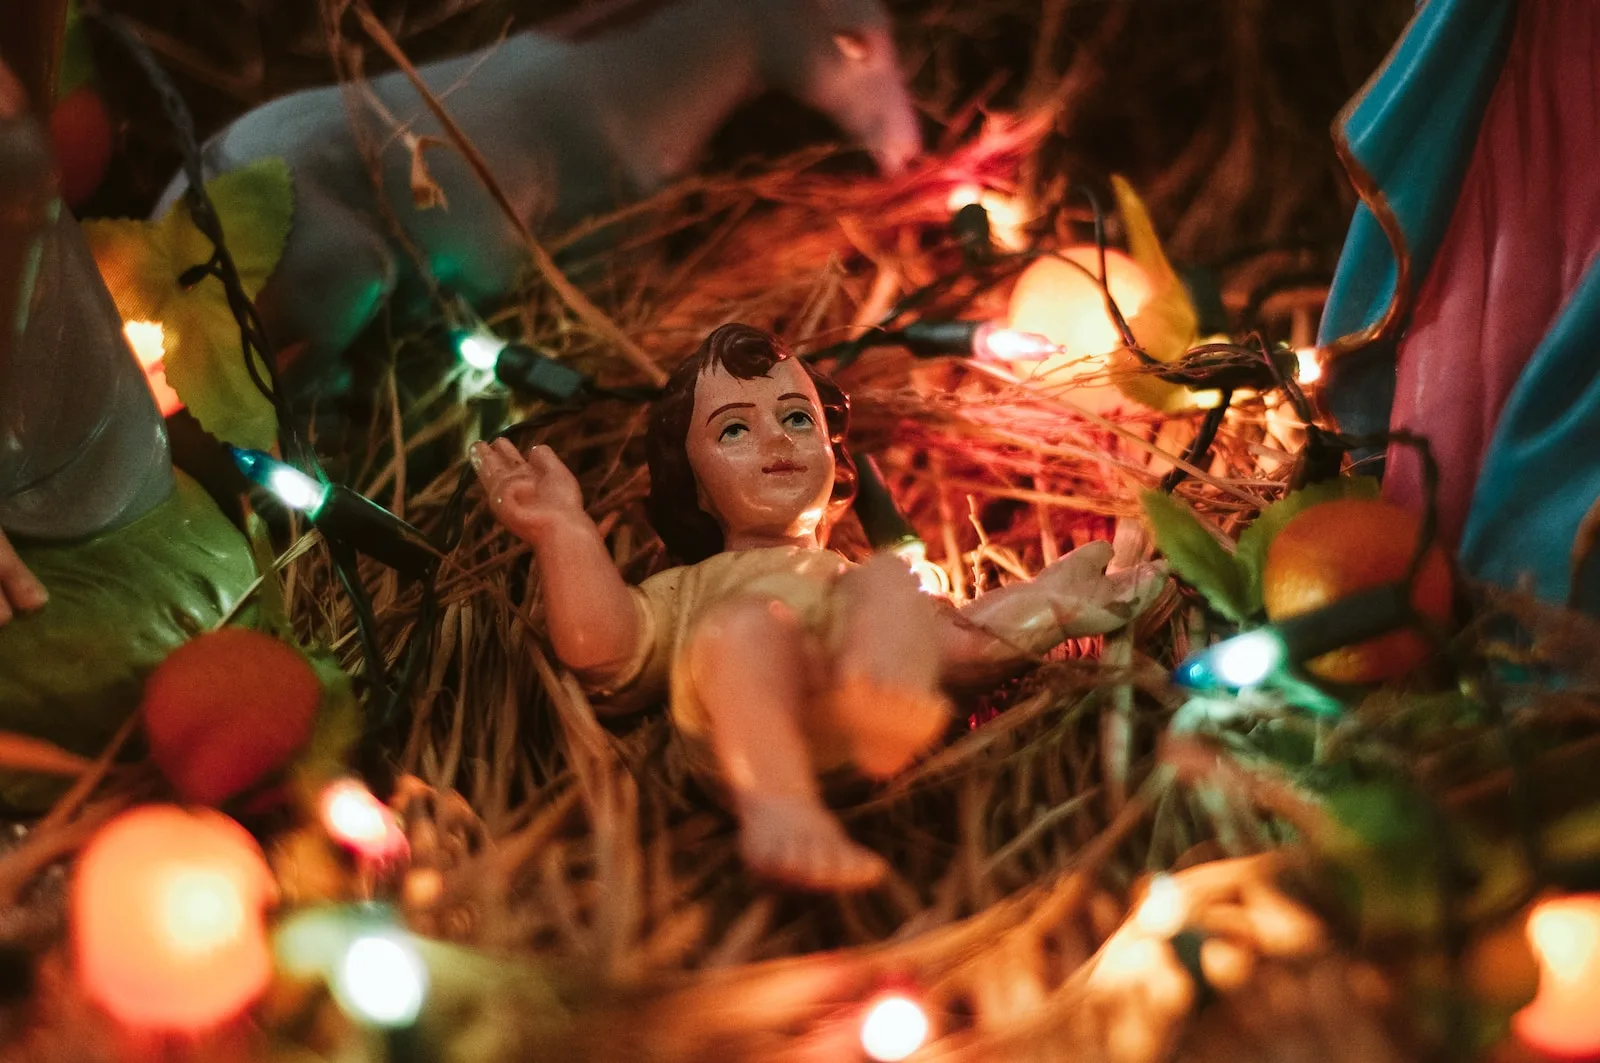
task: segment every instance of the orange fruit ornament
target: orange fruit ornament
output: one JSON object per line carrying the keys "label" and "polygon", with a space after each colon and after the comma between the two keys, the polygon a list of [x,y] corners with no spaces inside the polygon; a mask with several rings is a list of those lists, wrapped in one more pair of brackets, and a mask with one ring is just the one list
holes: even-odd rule
{"label": "orange fruit ornament", "polygon": [[[1288,522],[1269,545],[1263,575],[1263,598],[1268,617],[1274,623],[1327,605],[1354,593],[1404,578],[1421,531],[1419,517],[1402,507],[1377,499],[1340,499],[1311,506]],[[1320,656],[1304,665],[1311,674],[1331,682],[1372,683],[1405,675],[1422,663],[1432,652],[1432,644],[1421,631],[1407,627]],[[1437,544],[1430,547],[1412,586],[1412,607],[1431,622],[1444,626],[1451,614],[1453,587],[1449,558]]]}
{"label": "orange fruit ornament", "polygon": [[287,762],[309,739],[324,687],[310,664],[298,650],[272,636],[246,628],[228,627],[201,635],[174,650],[148,678],[141,707],[152,757],[176,790],[189,802],[213,804],[238,794]]}

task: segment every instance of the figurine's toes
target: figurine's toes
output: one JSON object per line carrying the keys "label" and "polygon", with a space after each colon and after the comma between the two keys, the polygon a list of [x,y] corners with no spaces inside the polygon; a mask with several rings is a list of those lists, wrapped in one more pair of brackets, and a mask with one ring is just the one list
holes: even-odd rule
{"label": "figurine's toes", "polygon": [[808,799],[752,796],[741,802],[741,855],[749,870],[757,876],[793,887],[820,890],[852,890],[869,887],[881,879],[888,869],[882,858],[852,841],[829,811]]}

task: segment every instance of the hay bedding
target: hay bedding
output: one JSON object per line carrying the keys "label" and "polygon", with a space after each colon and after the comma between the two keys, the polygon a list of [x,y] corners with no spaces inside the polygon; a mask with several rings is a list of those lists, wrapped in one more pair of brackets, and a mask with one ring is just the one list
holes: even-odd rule
{"label": "hay bedding", "polygon": [[[475,489],[437,584],[441,602],[429,670],[418,678],[401,765],[411,776],[396,799],[413,840],[413,868],[391,887],[410,925],[431,937],[437,1011],[423,1031],[436,1059],[854,1059],[861,1003],[884,985],[915,984],[936,1024],[927,1060],[1399,1059],[1423,1041],[1416,1023],[1405,1021],[1395,968],[1374,965],[1282,883],[1303,858],[1281,844],[1322,815],[1240,730],[1223,736],[1236,761],[1193,739],[1160,743],[1181,701],[1166,679],[1171,663],[1205,638],[1206,612],[1175,588],[1127,633],[1066,645],[1020,680],[963,704],[971,718],[919,766],[841,810],[853,834],[888,857],[895,871],[884,887],[855,897],[775,893],[743,874],[729,817],[686,780],[659,714],[602,726],[544,644],[527,550],[494,527]],[[889,185],[826,173],[820,151],[733,176],[696,178],[612,220],[603,274],[588,290],[610,320],[663,367],[727,319],[774,327],[804,347],[825,345],[876,319],[902,293],[953,270],[960,257],[945,230],[951,186],[972,179],[1037,193],[1045,242],[1076,232],[1063,187],[1046,180],[1050,122],[995,122],[933,167]],[[1132,414],[1113,423],[1082,411],[1070,390],[885,350],[871,352],[840,377],[854,401],[854,444],[878,456],[895,495],[962,597],[1028,574],[1084,541],[1137,532],[1137,491],[1156,484],[1193,431],[1195,418]],[[440,379],[444,342],[436,328],[391,340],[368,445],[341,457],[347,479],[428,531],[439,528],[460,475],[435,459],[525,412],[497,391],[469,395],[464,370]],[[531,433],[571,464],[622,573],[636,581],[663,562],[643,515],[642,409],[605,401]],[[11,939],[43,948],[58,940],[60,873],[39,875],[114,811],[155,791],[138,768],[73,797],[0,859],[0,899],[14,901]],[[1228,417],[1211,458],[1178,492],[1229,536],[1284,490],[1300,433],[1253,397]],[[1360,715],[1336,731],[1284,721],[1308,741],[1368,745],[1373,759],[1417,757],[1430,790],[1495,801],[1509,786],[1483,729],[1459,729],[1424,741]],[[30,1006],[8,1013],[16,1059],[155,1058],[173,1046],[127,1045],[77,999],[60,949],[47,953]],[[299,632],[359,670],[360,645],[320,542],[305,536],[283,553],[279,573]],[[256,1032],[203,1047],[209,1058],[361,1059],[361,1040],[290,994],[266,1006],[273,1039]],[[536,284],[495,318],[536,345],[616,382],[630,372],[548,287]],[[1160,934],[1135,916],[1152,872],[1171,870],[1183,884],[1191,923],[1211,934],[1198,959],[1211,987],[1206,1005]],[[420,594],[380,567],[363,567],[389,654],[413,636]],[[1005,289],[954,292],[928,315],[1000,316]],[[1244,262],[1228,299],[1243,305],[1270,257]],[[1579,691],[1545,706],[1559,724],[1593,712]],[[852,521],[836,531],[833,546],[859,557],[865,540]],[[1539,613],[1569,646],[1593,646],[1585,631]],[[294,896],[293,860],[284,861],[284,890]]]}

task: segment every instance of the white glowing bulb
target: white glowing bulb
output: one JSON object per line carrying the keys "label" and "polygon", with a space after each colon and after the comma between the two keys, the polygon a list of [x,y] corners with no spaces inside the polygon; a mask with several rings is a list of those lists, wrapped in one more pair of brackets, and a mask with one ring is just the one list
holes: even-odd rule
{"label": "white glowing bulb", "polygon": [[327,495],[327,488],[308,475],[290,466],[281,464],[272,469],[268,476],[267,488],[286,506],[300,511],[311,511],[322,505]]}
{"label": "white glowing bulb", "polygon": [[458,341],[457,348],[462,360],[475,369],[486,371],[493,370],[500,354],[507,345],[507,341],[486,331],[478,331],[467,335]]}
{"label": "white glowing bulb", "polygon": [[893,552],[908,564],[913,574],[918,580],[920,590],[924,593],[935,595],[948,595],[951,590],[949,577],[943,568],[927,559],[925,543],[919,539],[911,539],[894,548]]}
{"label": "white glowing bulb", "polygon": [[1187,918],[1187,902],[1182,886],[1170,875],[1161,874],[1152,878],[1145,897],[1136,912],[1135,921],[1138,927],[1146,933],[1156,937],[1170,938],[1181,930]]}
{"label": "white glowing bulb", "polygon": [[981,361],[1007,363],[1022,360],[1040,360],[1063,352],[1063,348],[1045,336],[1035,333],[986,323],[979,328],[972,338],[973,356]]}
{"label": "white glowing bulb", "polygon": [[1320,379],[1323,372],[1317,348],[1298,348],[1295,352],[1297,359],[1297,380],[1303,384],[1313,383]]}
{"label": "white glowing bulb", "polygon": [[880,1063],[894,1063],[908,1058],[924,1044],[929,1032],[929,1021],[922,1008],[914,1001],[903,995],[893,995],[880,998],[870,1006],[862,1025],[861,1038],[862,1047],[869,1058]]}
{"label": "white glowing bulb", "polygon": [[427,973],[414,948],[400,933],[392,932],[362,935],[351,942],[337,970],[334,989],[342,1005],[357,1018],[381,1026],[396,1027],[411,1024],[420,1012],[427,986]]}
{"label": "white glowing bulb", "polygon": [[189,868],[177,872],[166,880],[162,888],[160,911],[167,938],[174,952],[181,955],[198,955],[213,951],[237,939],[245,926],[245,909],[238,882],[219,870]]}
{"label": "white glowing bulb", "polygon": [[1273,633],[1265,630],[1257,630],[1240,635],[1218,644],[1214,649],[1213,671],[1222,684],[1229,687],[1242,688],[1258,685],[1278,667],[1282,660],[1284,652],[1282,641]]}

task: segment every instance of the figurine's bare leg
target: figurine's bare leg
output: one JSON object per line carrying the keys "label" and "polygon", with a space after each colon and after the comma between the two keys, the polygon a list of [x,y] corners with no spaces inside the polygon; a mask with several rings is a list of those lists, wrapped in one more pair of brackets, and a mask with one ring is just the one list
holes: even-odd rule
{"label": "figurine's bare leg", "polygon": [[950,723],[952,708],[939,686],[941,657],[940,626],[934,601],[922,591],[902,559],[882,553],[841,577],[835,596],[842,614],[836,634],[835,685],[830,704],[837,728],[849,738],[854,766],[871,777],[885,778],[895,774],[938,740]]}
{"label": "figurine's bare leg", "polygon": [[882,858],[852,841],[823,802],[802,730],[801,716],[813,702],[804,633],[792,611],[777,601],[749,598],[720,603],[701,618],[689,642],[685,664],[710,719],[712,747],[740,820],[740,848],[748,868],[761,875],[797,886],[818,889],[859,889],[879,881],[887,868]]}

